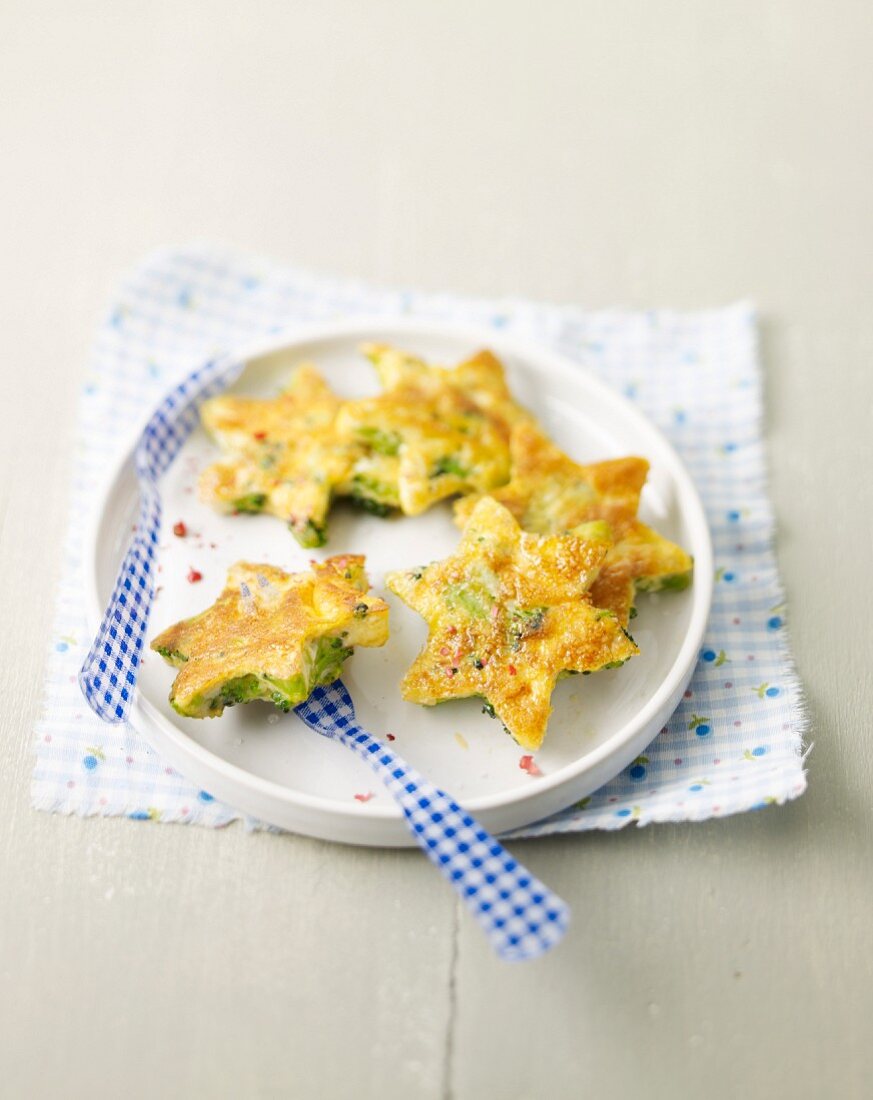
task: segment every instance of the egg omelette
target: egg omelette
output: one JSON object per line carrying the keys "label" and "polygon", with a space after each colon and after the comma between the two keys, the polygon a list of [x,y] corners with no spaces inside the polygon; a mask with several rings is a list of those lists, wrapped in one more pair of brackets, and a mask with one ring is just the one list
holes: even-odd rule
{"label": "egg omelette", "polygon": [[218,717],[225,707],[258,699],[268,701],[286,712],[306,699],[315,687],[333,682],[355,646],[382,646],[388,639],[388,604],[370,592],[362,555],[340,555],[312,565],[310,571],[290,574],[272,565],[237,562],[229,569],[226,585],[214,604],[198,615],[172,625],[153,640],[150,646],[178,671],[168,698],[177,712],[190,718]]}
{"label": "egg omelette", "polygon": [[[625,457],[587,465],[577,464],[554,444],[534,421],[527,419],[514,424],[511,440],[512,476],[508,484],[491,491],[493,498],[508,508],[524,530],[545,535],[564,533],[590,521],[606,521],[610,526],[614,542],[589,593],[595,606],[614,611],[622,625],[626,625],[634,613],[635,591],[680,590],[690,585],[694,561],[681,547],[664,538],[637,518],[640,495],[650,466],[644,458]],[[463,527],[470,520],[479,498],[470,496],[455,502],[456,521]]]}
{"label": "egg omelette", "polygon": [[542,743],[551,709],[551,696],[557,679],[567,672],[589,672],[619,666],[639,651],[613,611],[596,607],[588,593],[612,545],[607,523],[585,524],[574,532],[544,536],[523,532],[510,510],[491,497],[483,497],[472,509],[457,551],[444,560],[414,569],[394,572],[385,577],[387,586],[425,619],[429,629],[427,643],[404,677],[400,690],[406,700],[427,705],[470,696],[482,696],[486,712],[498,718],[521,746],[535,751]]}

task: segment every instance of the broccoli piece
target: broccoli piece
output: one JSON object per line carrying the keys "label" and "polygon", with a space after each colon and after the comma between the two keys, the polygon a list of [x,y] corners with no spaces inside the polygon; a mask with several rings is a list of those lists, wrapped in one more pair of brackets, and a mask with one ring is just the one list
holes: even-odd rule
{"label": "broccoli piece", "polygon": [[354,648],[343,645],[341,637],[320,638],[314,647],[309,672],[310,687],[332,683],[340,676],[342,665],[346,659],[352,655]]}
{"label": "broccoli piece", "polygon": [[389,515],[393,510],[391,506],[379,502],[368,497],[353,493],[350,498],[357,507],[370,514],[383,518]]}
{"label": "broccoli piece", "polygon": [[256,697],[272,702],[283,711],[287,712],[307,697],[308,691],[305,679],[301,674],[284,680],[277,678],[265,676],[264,692]]}
{"label": "broccoli piece", "polygon": [[522,641],[540,630],[546,617],[547,608],[538,607],[532,609],[514,610],[511,615],[507,630],[511,649],[515,651],[519,649]]}
{"label": "broccoli piece", "polygon": [[233,501],[233,507],[237,512],[244,513],[258,513],[262,511],[267,501],[267,495],[263,493],[251,493],[242,496]]}
{"label": "broccoli piece", "polygon": [[374,427],[363,427],[358,429],[358,437],[375,452],[388,456],[394,456],[398,454],[402,443],[402,438],[399,433],[392,431],[387,431]]}
{"label": "broccoli piece", "polygon": [[470,476],[470,470],[461,463],[456,457],[447,455],[438,459],[434,464],[430,473],[430,477],[436,477],[448,475],[452,475],[465,479]]}
{"label": "broccoli piece", "polygon": [[658,577],[641,577],[636,579],[636,585],[639,590],[652,593],[662,591],[682,591],[688,588],[692,582],[693,570],[682,573],[674,574]]}
{"label": "broccoli piece", "polygon": [[478,618],[485,618],[494,602],[491,596],[484,588],[470,584],[455,584],[446,589],[445,600],[449,607],[457,607]]}
{"label": "broccoli piece", "polygon": [[357,473],[352,477],[350,497],[357,506],[372,514],[383,517],[389,514],[392,509],[397,506],[398,501],[396,488],[389,484],[362,473]]}
{"label": "broccoli piece", "polygon": [[251,674],[224,682],[210,704],[210,709],[219,709],[225,706],[229,707],[241,703],[245,703],[262,697],[262,686],[260,678],[252,674]]}
{"label": "broccoli piece", "polygon": [[188,656],[177,650],[172,650],[166,647],[158,647],[156,651],[166,660],[170,663],[175,665],[187,662]]}
{"label": "broccoli piece", "polygon": [[295,520],[290,521],[289,527],[300,546],[306,548],[317,548],[325,545],[327,541],[326,526],[317,524],[313,519],[308,518],[303,521]]}

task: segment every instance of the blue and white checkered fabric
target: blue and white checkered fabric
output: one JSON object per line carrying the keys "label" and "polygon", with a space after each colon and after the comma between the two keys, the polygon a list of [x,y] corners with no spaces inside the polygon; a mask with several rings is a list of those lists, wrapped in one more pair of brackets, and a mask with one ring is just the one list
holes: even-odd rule
{"label": "blue and white checkered fabric", "polygon": [[341,741],[367,761],[402,809],[411,832],[426,855],[457,890],[498,954],[509,961],[537,957],[558,942],[566,931],[570,916],[568,906],[515,860],[471,815],[462,809],[451,797],[425,780],[394,751],[356,724],[353,702],[340,680],[329,686],[317,689],[306,702],[295,708],[297,715],[316,732]]}
{"label": "blue and white checkered fabric", "polygon": [[240,373],[243,365],[234,359],[209,362],[191,373],[162,402],[144,429],[136,449],[136,471],[140,489],[139,519],[99,630],[79,673],[79,684],[86,699],[99,718],[109,722],[123,722],[129,713],[141,659],[153,596],[156,558],[162,513],[157,481],[173,461],[198,421],[197,408],[200,402],[230,385]]}
{"label": "blue and white checkered fabric", "polygon": [[[84,521],[100,483],[140,417],[196,366],[210,360],[219,376],[228,350],[288,329],[297,322],[322,323],[352,315],[415,317],[493,327],[555,349],[622,391],[669,436],[698,485],[713,536],[717,570],[712,614],[693,679],[677,710],[645,753],[591,797],[513,835],[533,836],[663,821],[701,820],[778,804],[802,794],[806,786],[801,748],[807,717],[788,646],[785,605],[772,548],[773,516],[767,495],[762,424],[762,391],[754,312],[744,305],[693,313],[612,311],[588,312],[575,307],[386,290],[310,275],[255,258],[204,247],[154,254],[124,281],[100,331],[82,390],[72,473],[69,524],[46,675],[44,712],[37,729],[33,803],[44,810],[221,825],[240,815],[168,768],[125,722],[103,723],[83,706],[76,673],[85,660],[97,701],[112,720],[131,685],[120,674],[149,594],[136,580],[151,559],[146,539],[120,587],[131,613],[112,618],[91,655],[81,581]],[[167,455],[186,426],[172,417],[174,404],[159,427]],[[146,531],[154,509],[153,476],[144,477],[143,503]],[[178,408],[194,396],[184,383]]]}

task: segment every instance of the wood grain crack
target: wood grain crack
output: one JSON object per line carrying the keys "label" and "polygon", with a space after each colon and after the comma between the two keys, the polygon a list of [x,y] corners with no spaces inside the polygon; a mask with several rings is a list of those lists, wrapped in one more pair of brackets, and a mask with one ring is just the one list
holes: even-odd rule
{"label": "wood grain crack", "polygon": [[453,1082],[454,1066],[454,1045],[457,999],[457,992],[456,988],[459,946],[460,922],[460,900],[456,899],[453,908],[452,937],[449,972],[448,993],[448,1010],[443,1062],[443,1081],[442,1094],[443,1100],[454,1100]]}

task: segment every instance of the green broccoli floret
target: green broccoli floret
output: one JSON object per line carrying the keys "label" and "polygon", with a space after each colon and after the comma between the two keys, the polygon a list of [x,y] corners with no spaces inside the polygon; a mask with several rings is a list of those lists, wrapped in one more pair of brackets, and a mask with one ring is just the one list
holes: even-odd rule
{"label": "green broccoli floret", "polygon": [[636,583],[638,589],[650,593],[662,591],[683,591],[691,585],[693,577],[693,569],[686,572],[658,577],[638,577]]}
{"label": "green broccoli floret", "polygon": [[445,591],[445,601],[449,607],[457,607],[478,618],[484,618],[489,612],[494,601],[489,592],[479,585],[458,583],[451,585]]}
{"label": "green broccoli floret", "polygon": [[388,456],[398,455],[402,442],[402,438],[399,433],[392,431],[386,431],[373,427],[363,427],[358,429],[358,437],[375,452]]}
{"label": "green broccoli floret", "polygon": [[177,650],[172,650],[166,647],[159,647],[155,650],[164,658],[171,663],[182,663],[187,662],[188,656]]}
{"label": "green broccoli floret", "polygon": [[433,466],[430,473],[430,477],[437,477],[447,475],[454,475],[460,478],[468,478],[470,474],[469,469],[462,464],[455,456],[446,455],[438,459]]}
{"label": "green broccoli floret", "polygon": [[368,497],[353,493],[350,498],[356,506],[365,512],[383,518],[388,516],[392,511],[392,507]]}
{"label": "green broccoli floret", "polygon": [[210,704],[211,709],[218,709],[223,706],[230,706],[251,701],[262,697],[262,686],[260,678],[255,675],[251,674],[227,681],[223,684]]}
{"label": "green broccoli floret", "polygon": [[303,675],[296,675],[284,680],[274,677],[264,676],[263,692],[258,697],[272,702],[286,713],[306,698],[309,692]]}
{"label": "green broccoli floret", "polygon": [[331,683],[339,677],[344,661],[353,654],[353,648],[344,645],[340,637],[320,638],[316,644],[310,668],[310,687]]}
{"label": "green broccoli floret", "polygon": [[393,508],[397,506],[397,492],[394,486],[363,473],[356,473],[352,478],[352,485],[350,495],[353,502],[363,510],[381,517],[387,516]]}
{"label": "green broccoli floret", "polygon": [[327,541],[326,526],[315,523],[310,517],[301,523],[293,520],[289,523],[289,527],[300,546],[304,548],[317,548],[325,545]]}
{"label": "green broccoli floret", "polygon": [[233,501],[233,507],[237,512],[246,513],[258,513],[262,511],[267,501],[267,495],[263,493],[251,493],[242,496]]}

